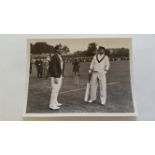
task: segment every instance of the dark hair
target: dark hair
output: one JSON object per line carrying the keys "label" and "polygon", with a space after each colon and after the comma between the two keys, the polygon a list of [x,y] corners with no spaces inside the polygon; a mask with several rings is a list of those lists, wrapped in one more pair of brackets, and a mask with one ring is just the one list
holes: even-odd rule
{"label": "dark hair", "polygon": [[61,46],[60,43],[59,45],[56,45],[54,49],[55,51],[56,53],[57,51]]}
{"label": "dark hair", "polygon": [[106,51],[105,47],[101,46],[100,45],[98,50],[104,50],[106,53]]}

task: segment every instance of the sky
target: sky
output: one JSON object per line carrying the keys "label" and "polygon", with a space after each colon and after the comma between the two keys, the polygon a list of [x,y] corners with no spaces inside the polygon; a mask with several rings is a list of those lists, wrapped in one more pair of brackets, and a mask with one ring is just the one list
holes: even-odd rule
{"label": "sky", "polygon": [[87,39],[83,38],[84,39],[46,39],[48,40],[44,39],[35,39],[31,40],[31,43],[34,44],[37,42],[46,42],[47,44],[55,46],[55,45],[60,44],[68,46],[71,52],[72,53],[78,50],[82,50],[82,51],[87,49],[88,48],[88,44],[94,42],[99,46],[104,46],[106,48],[127,48],[131,49],[132,43],[130,38],[105,38],[101,39],[103,38],[96,39],[98,38],[90,39],[92,38]]}

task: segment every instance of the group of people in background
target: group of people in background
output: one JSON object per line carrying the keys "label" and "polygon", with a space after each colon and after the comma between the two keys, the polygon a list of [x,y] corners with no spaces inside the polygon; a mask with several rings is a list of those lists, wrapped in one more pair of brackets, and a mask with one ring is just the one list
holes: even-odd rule
{"label": "group of people in background", "polygon": [[35,71],[33,70],[36,70],[36,73],[37,78],[43,78],[48,79],[49,75],[49,73],[50,59],[48,57],[43,59],[44,58],[37,57],[39,58],[33,59],[33,62],[31,59],[30,66],[30,74],[33,74]]}
{"label": "group of people in background", "polygon": [[[37,70],[36,71],[36,77],[40,79],[41,78],[48,79],[49,76],[50,78],[50,69],[52,64],[51,60],[52,62],[52,58],[53,54],[51,57],[48,56],[44,58],[38,57],[35,59],[31,60],[30,65],[30,74],[33,74],[35,71],[33,70]],[[72,61],[73,69],[73,76],[79,76],[80,74],[79,75],[80,69],[80,63],[77,58],[74,58],[73,63]]]}

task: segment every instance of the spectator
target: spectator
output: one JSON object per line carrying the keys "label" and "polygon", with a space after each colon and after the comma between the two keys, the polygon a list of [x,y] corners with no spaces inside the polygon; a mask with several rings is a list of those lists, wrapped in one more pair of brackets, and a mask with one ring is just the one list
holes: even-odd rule
{"label": "spectator", "polygon": [[43,63],[41,59],[40,60],[40,56],[36,61],[35,63],[37,70],[37,76],[38,78],[42,78],[43,70]]}
{"label": "spectator", "polygon": [[46,57],[43,62],[43,75],[45,79],[48,79],[49,65],[49,61]]}
{"label": "spectator", "polygon": [[73,66],[73,71],[75,76],[79,75],[80,64],[79,63],[77,59],[76,58],[72,64]]}

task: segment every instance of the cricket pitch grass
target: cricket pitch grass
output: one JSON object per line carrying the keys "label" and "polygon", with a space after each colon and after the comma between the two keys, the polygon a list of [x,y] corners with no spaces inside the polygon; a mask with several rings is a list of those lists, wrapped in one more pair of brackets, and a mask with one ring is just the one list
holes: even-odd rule
{"label": "cricket pitch grass", "polygon": [[62,88],[58,97],[58,101],[63,104],[59,110],[53,111],[49,109],[49,105],[51,90],[51,86],[50,79],[47,80],[43,79],[37,79],[36,76],[30,76],[29,83],[28,100],[26,113],[37,113],[41,114],[48,113],[52,114],[61,113],[117,113],[130,113],[134,112],[134,108],[133,104],[131,87],[130,72],[130,68],[129,61],[121,61],[119,62],[111,62],[111,66],[110,70],[107,75],[107,102],[104,106],[100,104],[99,89],[97,93],[98,95],[96,103],[89,104],[84,102],[84,98],[87,80],[88,78],[88,73],[89,63],[80,63],[80,74],[79,78],[74,78],[72,71],[72,64],[67,62],[65,69],[65,76],[63,82]]}

